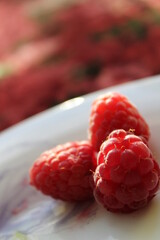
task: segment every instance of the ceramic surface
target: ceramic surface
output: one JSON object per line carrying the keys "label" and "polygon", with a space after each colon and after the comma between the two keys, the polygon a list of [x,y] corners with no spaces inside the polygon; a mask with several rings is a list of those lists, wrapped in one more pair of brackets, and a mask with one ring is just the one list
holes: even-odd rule
{"label": "ceramic surface", "polygon": [[16,239],[27,240],[31,239],[40,240],[86,240],[90,239],[95,240],[136,240],[149,239],[159,240],[160,236],[159,226],[160,220],[160,200],[159,193],[147,208],[128,215],[111,213],[98,206],[95,202],[86,202],[82,204],[71,204],[55,200],[43,195],[39,192],[29,185],[29,180],[28,171],[33,162],[39,155],[43,151],[61,143],[68,141],[86,139],[87,137],[88,121],[91,104],[98,95],[111,91],[117,91],[125,95],[135,104],[150,126],[151,134],[150,146],[152,149],[156,158],[160,163],[160,150],[159,146],[160,126],[160,76],[155,77],[113,87],[71,100],[31,118],[3,132],[0,136],[0,240],[12,240]]}

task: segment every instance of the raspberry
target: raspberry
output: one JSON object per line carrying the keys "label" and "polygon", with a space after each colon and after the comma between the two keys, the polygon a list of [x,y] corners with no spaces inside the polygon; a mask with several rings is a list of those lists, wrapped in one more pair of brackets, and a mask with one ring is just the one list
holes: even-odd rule
{"label": "raspberry", "polygon": [[92,105],[90,117],[89,132],[89,138],[93,146],[96,151],[99,151],[100,146],[107,137],[111,131],[118,129],[123,129],[127,131],[131,129],[134,131],[135,135],[142,136],[147,142],[149,138],[149,128],[147,124],[136,108],[136,107],[132,105],[126,97],[118,93],[112,92],[114,93],[109,93],[105,95],[101,96],[94,101]]}
{"label": "raspberry", "polygon": [[72,142],[60,145],[52,149],[41,154],[41,155],[35,162],[32,167],[30,171],[30,183],[43,193],[57,199],[68,201],[81,201],[89,199],[93,197],[93,193],[92,189],[90,185],[90,179],[92,175],[92,147],[88,141],[82,141],[80,142]]}
{"label": "raspberry", "polygon": [[124,130],[120,129],[121,130],[115,130],[109,134],[108,140],[104,141],[100,148],[97,159],[98,165],[94,174],[94,195],[98,202],[104,206],[107,210],[115,212],[131,212],[140,208],[145,207],[150,200],[154,197],[159,187],[160,169],[157,162],[154,159],[150,150],[147,145],[143,142],[141,138],[130,133],[128,133]]}

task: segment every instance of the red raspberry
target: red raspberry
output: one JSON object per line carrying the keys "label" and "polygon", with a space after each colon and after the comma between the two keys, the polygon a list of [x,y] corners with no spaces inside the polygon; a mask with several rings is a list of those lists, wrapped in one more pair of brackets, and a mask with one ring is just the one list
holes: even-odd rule
{"label": "red raspberry", "polygon": [[92,170],[92,147],[89,142],[85,141],[79,142],[72,142],[60,145],[52,149],[41,154],[41,155],[33,165],[30,171],[30,183],[40,190],[45,194],[57,199],[68,201],[80,201],[89,199],[93,197],[93,192],[90,186],[90,179],[92,175],[91,168]]}
{"label": "red raspberry", "polygon": [[96,151],[99,151],[100,146],[102,143],[113,130],[119,129],[123,129],[127,131],[131,130],[130,129],[134,130],[135,135],[137,135],[141,136],[147,140],[148,142],[149,136],[149,128],[147,124],[136,108],[129,101],[126,97],[118,93],[112,92],[114,93],[109,93],[103,96],[101,96],[94,101],[92,105],[90,117],[89,132],[89,138],[91,142],[91,143]]}
{"label": "red raspberry", "polygon": [[99,203],[103,205],[107,210],[115,212],[131,212],[147,205],[147,204],[155,195],[159,187],[160,170],[158,164],[154,159],[150,150],[144,142],[139,137],[132,134],[127,134],[127,132],[123,130],[114,130],[109,136],[107,140],[101,145],[100,151],[97,158],[98,162],[98,166],[94,174],[94,193],[95,197]]}

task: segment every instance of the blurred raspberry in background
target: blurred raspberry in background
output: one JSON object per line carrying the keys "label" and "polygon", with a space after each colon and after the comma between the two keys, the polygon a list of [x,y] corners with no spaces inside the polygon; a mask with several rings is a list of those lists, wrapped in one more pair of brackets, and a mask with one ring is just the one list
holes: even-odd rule
{"label": "blurred raspberry in background", "polygon": [[160,73],[160,2],[152,0],[117,0],[113,1],[107,0],[60,0],[23,0],[1,0],[0,3],[0,131],[18,122],[70,98],[74,97],[113,85],[150,76],[155,75]]}

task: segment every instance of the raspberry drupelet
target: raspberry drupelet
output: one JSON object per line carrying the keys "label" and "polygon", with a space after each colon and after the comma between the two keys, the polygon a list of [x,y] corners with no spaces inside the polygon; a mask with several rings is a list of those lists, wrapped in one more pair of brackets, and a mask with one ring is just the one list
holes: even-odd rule
{"label": "raspberry drupelet", "polygon": [[114,212],[131,212],[139,209],[146,206],[150,200],[154,197],[159,187],[160,169],[158,164],[155,160],[150,150],[147,145],[143,142],[141,138],[131,133],[127,133],[125,130],[119,129],[121,130],[115,130],[111,132],[107,140],[101,145],[97,160],[98,162],[98,166],[94,174],[94,195],[97,201],[102,205],[108,210]]}
{"label": "raspberry drupelet", "polygon": [[87,141],[80,141],[78,142],[70,142],[56,147],[41,154],[41,155],[35,162],[30,170],[30,183],[43,193],[57,199],[68,201],[80,201],[87,200],[93,198],[93,193],[92,189],[90,185],[90,179],[92,176],[92,156],[93,152],[91,144]]}
{"label": "raspberry drupelet", "polygon": [[108,135],[114,130],[119,129],[123,129],[127,131],[131,129],[134,131],[134,134],[140,136],[147,141],[148,141],[150,135],[149,131],[149,127],[144,119],[140,114],[136,108],[126,97],[119,93],[114,92],[110,92],[97,98],[93,103],[91,109],[90,117],[89,122],[89,138],[93,146],[94,150],[98,152],[101,144],[105,141]]}

